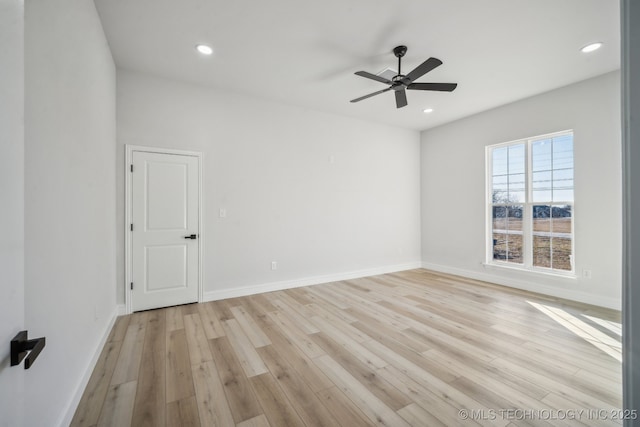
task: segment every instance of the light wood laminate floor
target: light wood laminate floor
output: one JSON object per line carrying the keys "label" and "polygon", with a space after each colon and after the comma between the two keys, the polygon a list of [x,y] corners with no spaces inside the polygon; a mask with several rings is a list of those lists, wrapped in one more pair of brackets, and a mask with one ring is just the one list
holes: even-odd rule
{"label": "light wood laminate floor", "polygon": [[420,269],[207,303],[187,305],[136,313],[118,318],[99,359],[73,419],[72,426],[275,426],[444,426],[471,425],[509,426],[522,425],[620,425],[616,418],[621,404],[620,313]]}

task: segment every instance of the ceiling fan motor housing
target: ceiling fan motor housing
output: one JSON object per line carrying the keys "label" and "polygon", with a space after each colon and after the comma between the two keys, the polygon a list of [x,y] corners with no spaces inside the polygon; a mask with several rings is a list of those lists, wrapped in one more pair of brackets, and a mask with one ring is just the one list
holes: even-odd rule
{"label": "ceiling fan motor housing", "polygon": [[405,89],[408,85],[409,84],[404,81],[405,76],[401,75],[398,75],[392,78],[393,85],[392,83],[391,89],[396,90],[396,91]]}

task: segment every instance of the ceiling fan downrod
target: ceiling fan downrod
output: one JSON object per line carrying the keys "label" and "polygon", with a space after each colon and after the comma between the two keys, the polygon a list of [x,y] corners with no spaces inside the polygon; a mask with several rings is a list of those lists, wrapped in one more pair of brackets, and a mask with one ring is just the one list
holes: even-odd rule
{"label": "ceiling fan downrod", "polygon": [[403,45],[394,48],[393,51],[394,55],[398,58],[398,76],[401,76],[401,58],[405,55],[407,51],[407,47]]}

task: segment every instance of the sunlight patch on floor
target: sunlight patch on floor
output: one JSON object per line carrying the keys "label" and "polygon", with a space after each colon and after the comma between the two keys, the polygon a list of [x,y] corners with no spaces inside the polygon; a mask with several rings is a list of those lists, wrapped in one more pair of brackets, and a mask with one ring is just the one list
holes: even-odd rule
{"label": "sunlight patch on floor", "polygon": [[[620,342],[590,325],[584,321],[559,308],[536,303],[531,301],[526,301],[531,305],[575,334],[617,360],[622,362],[621,344]],[[615,327],[616,323],[595,318],[591,316],[586,316],[591,320],[616,333],[621,334],[611,329]],[[607,323],[608,327],[601,323]]]}
{"label": "sunlight patch on floor", "polygon": [[620,323],[609,321],[592,316],[583,314],[581,315],[605,328],[616,334],[621,337],[622,335],[622,327]]}

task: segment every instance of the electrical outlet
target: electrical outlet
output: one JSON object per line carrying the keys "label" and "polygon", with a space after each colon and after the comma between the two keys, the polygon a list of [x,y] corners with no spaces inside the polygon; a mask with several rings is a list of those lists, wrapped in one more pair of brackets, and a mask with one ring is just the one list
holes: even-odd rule
{"label": "electrical outlet", "polygon": [[271,264],[271,270],[277,270],[277,263],[276,261],[272,261]]}
{"label": "electrical outlet", "polygon": [[584,269],[582,274],[583,278],[587,279],[591,279],[592,278],[592,274],[591,270]]}
{"label": "electrical outlet", "polygon": [[219,210],[219,217],[221,218],[225,218],[226,216],[226,209],[222,208],[220,209]]}

